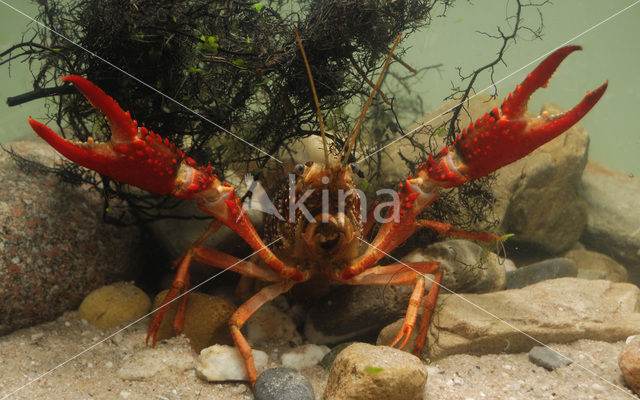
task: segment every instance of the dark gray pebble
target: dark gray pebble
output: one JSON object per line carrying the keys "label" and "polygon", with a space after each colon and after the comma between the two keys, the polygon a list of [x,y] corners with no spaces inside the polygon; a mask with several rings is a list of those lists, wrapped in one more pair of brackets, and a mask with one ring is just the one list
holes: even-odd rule
{"label": "dark gray pebble", "polygon": [[564,258],[553,258],[519,268],[513,271],[507,272],[506,281],[506,289],[512,289],[521,288],[541,281],[563,277],[575,277],[578,273],[578,265],[572,260]]}
{"label": "dark gray pebble", "polygon": [[534,346],[530,351],[528,355],[530,361],[534,364],[542,367],[550,371],[565,366],[570,365],[572,361],[562,356],[550,349],[546,347],[540,346]]}
{"label": "dark gray pebble", "polygon": [[254,389],[255,400],[314,400],[315,398],[313,389],[309,381],[299,372],[293,369],[281,367],[268,369],[259,375],[256,381]]}

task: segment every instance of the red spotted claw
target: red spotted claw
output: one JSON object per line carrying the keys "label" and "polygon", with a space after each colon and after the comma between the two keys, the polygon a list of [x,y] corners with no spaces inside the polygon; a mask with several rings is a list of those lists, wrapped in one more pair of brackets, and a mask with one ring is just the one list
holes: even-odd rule
{"label": "red spotted claw", "polygon": [[429,178],[444,187],[454,187],[472,179],[480,178],[527,155],[540,146],[560,135],[576,123],[595,106],[606,90],[608,82],[586,95],[579,104],[563,114],[553,115],[545,113],[533,118],[526,118],[527,104],[532,93],[541,87],[546,87],[550,78],[558,66],[568,55],[577,50],[581,50],[582,46],[568,46],[557,50],[547,58],[516,87],[514,92],[505,98],[500,109],[496,108],[465,128],[452,145],[444,148],[435,159],[431,156],[423,168],[428,174]]}
{"label": "red spotted claw", "polygon": [[181,149],[144,127],[139,127],[136,121],[132,120],[129,113],[122,110],[116,101],[91,82],[77,75],[62,77],[62,81],[73,83],[76,87],[93,105],[104,113],[110,126],[112,134],[110,142],[98,143],[91,138],[85,143],[70,141],[59,136],[44,124],[30,118],[29,122],[34,131],[65,157],[74,162],[116,180],[159,194],[170,194],[183,198],[194,198],[196,194],[210,187],[215,179],[210,167],[197,167],[194,161],[184,155]]}

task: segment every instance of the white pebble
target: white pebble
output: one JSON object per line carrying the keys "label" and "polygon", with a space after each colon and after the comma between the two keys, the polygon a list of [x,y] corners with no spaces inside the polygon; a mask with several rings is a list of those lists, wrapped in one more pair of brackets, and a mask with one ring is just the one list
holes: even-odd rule
{"label": "white pebble", "polygon": [[322,359],[330,350],[327,346],[311,344],[307,344],[302,346],[297,347],[290,351],[285,353],[281,357],[281,362],[284,367],[292,368],[298,370],[318,364]]}
{"label": "white pebble", "polygon": [[107,368],[111,368],[113,367],[113,363],[110,361],[109,361],[105,363],[105,365]]}
{"label": "white pebble", "polygon": [[72,324],[68,321],[65,321],[64,323],[65,327],[70,327],[71,325]]}
{"label": "white pebble", "polygon": [[130,398],[128,397],[132,394],[129,392],[124,390],[120,392],[120,396],[125,399]]}
{"label": "white pebble", "polygon": [[627,344],[631,343],[631,341],[632,341],[637,337],[639,336],[637,335],[633,335],[628,337],[627,338],[625,342]]}
{"label": "white pebble", "polygon": [[605,387],[597,383],[593,383],[591,386],[594,390],[601,391],[602,391],[606,388]]}
{"label": "white pebble", "polygon": [[[244,360],[238,349],[234,347],[225,345],[214,345],[202,350],[196,362],[196,372],[199,377],[208,381],[247,381],[249,378],[246,371]],[[256,368],[259,372],[266,367],[268,361],[268,357],[266,353],[258,350],[252,350]]]}

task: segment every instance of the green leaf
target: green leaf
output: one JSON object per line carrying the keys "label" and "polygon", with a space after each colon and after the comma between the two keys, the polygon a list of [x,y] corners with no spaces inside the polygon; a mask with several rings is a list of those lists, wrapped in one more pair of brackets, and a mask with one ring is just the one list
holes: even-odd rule
{"label": "green leaf", "polygon": [[506,234],[502,236],[501,235],[501,240],[504,241],[505,241],[514,236],[516,235],[513,233],[509,233],[507,234]]}
{"label": "green leaf", "polygon": [[379,367],[366,366],[365,369],[365,373],[367,373],[369,375],[374,375],[379,373],[383,371],[383,368]]}
{"label": "green leaf", "polygon": [[263,4],[259,2],[259,3],[254,4],[250,7],[253,9],[259,12],[260,12],[263,7]]}
{"label": "green leaf", "polygon": [[234,60],[233,59],[232,64],[236,66],[241,67],[245,64],[245,60],[241,59],[242,58],[238,58]]}
{"label": "green leaf", "polygon": [[218,50],[218,43],[219,37],[216,35],[209,36],[201,35],[200,37],[200,41],[197,45],[197,49],[200,51],[207,52],[215,54]]}
{"label": "green leaf", "polygon": [[442,134],[445,130],[445,126],[443,126],[441,127],[434,132],[434,135],[438,135]]}

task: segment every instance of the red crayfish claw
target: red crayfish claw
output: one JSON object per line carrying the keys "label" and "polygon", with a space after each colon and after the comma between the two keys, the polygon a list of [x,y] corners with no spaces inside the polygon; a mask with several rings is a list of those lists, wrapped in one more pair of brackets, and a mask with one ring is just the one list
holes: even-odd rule
{"label": "red crayfish claw", "polygon": [[181,149],[144,127],[139,127],[136,121],[131,119],[130,113],[122,110],[116,101],[91,82],[77,75],[62,77],[63,82],[71,82],[93,105],[104,113],[110,126],[112,134],[110,142],[99,143],[90,138],[86,143],[70,141],[58,135],[45,125],[30,118],[29,123],[35,132],[65,157],[74,162],[114,179],[154,193],[169,194],[184,198],[192,198],[199,192],[211,186],[215,178],[211,172],[211,168],[197,167],[194,161],[185,157]]}
{"label": "red crayfish claw", "polygon": [[436,158],[430,157],[424,167],[430,179],[445,187],[454,187],[472,179],[476,179],[486,175],[527,155],[542,145],[560,135],[580,120],[600,100],[607,88],[608,81],[595,90],[587,93],[580,103],[567,112],[557,115],[550,115],[546,112],[533,118],[526,118],[525,114],[530,96],[540,87],[546,87],[550,78],[558,66],[568,55],[577,50],[581,50],[582,46],[567,46],[557,50],[538,65],[513,92],[504,100],[500,109],[496,108],[464,129],[452,145],[444,148]]}

